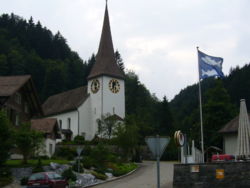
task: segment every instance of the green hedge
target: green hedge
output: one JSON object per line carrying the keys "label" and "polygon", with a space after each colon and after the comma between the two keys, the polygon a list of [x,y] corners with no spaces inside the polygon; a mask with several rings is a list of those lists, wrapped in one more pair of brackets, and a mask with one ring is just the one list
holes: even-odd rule
{"label": "green hedge", "polygon": [[108,178],[105,174],[99,173],[95,171],[93,171],[90,173],[98,179],[102,180],[106,180]]}

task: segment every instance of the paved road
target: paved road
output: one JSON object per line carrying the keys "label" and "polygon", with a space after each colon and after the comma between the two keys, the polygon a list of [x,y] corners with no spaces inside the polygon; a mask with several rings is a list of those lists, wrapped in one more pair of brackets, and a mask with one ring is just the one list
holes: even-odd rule
{"label": "paved road", "polygon": [[[141,166],[137,171],[130,175],[126,177],[110,182],[94,186],[94,188],[156,188],[157,186],[156,171],[157,171],[156,166],[156,162],[150,161],[144,161],[141,165]],[[161,183],[161,188],[172,188],[173,172],[173,163],[171,162],[162,162],[160,163]]]}

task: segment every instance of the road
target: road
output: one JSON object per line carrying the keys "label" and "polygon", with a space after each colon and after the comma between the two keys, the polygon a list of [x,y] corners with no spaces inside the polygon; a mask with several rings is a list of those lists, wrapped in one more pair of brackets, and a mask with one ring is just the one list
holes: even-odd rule
{"label": "road", "polygon": [[[95,186],[92,187],[94,188],[156,188],[157,186],[157,177],[156,170],[157,172],[156,162],[152,161],[144,161],[141,165],[141,166],[137,171],[130,175],[120,179],[102,184]],[[173,162],[161,162],[160,165],[161,188],[172,188],[173,174]]]}

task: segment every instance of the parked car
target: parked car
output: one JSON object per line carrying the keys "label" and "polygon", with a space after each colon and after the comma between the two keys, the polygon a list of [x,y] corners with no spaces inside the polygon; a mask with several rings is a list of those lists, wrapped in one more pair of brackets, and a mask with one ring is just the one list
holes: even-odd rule
{"label": "parked car", "polygon": [[212,155],[212,162],[223,161],[233,161],[235,158],[235,156],[226,154],[216,154]]}
{"label": "parked car", "polygon": [[60,175],[54,172],[39,172],[41,173],[36,173],[31,175],[28,180],[27,187],[28,188],[69,188],[69,184],[68,184],[67,180],[63,179]]}

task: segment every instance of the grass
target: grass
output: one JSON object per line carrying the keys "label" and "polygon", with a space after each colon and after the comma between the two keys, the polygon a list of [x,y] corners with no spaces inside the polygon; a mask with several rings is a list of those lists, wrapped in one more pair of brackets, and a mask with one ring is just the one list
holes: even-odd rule
{"label": "grass", "polygon": [[[7,160],[5,164],[6,166],[11,167],[27,167],[36,166],[38,162],[38,160],[36,159],[32,160],[28,160],[28,164],[22,164],[22,160]],[[41,160],[42,164],[42,166],[45,166],[50,164],[50,162],[52,162],[60,164],[68,164],[69,162],[68,160],[64,160],[50,159],[43,159],[45,160]]]}

